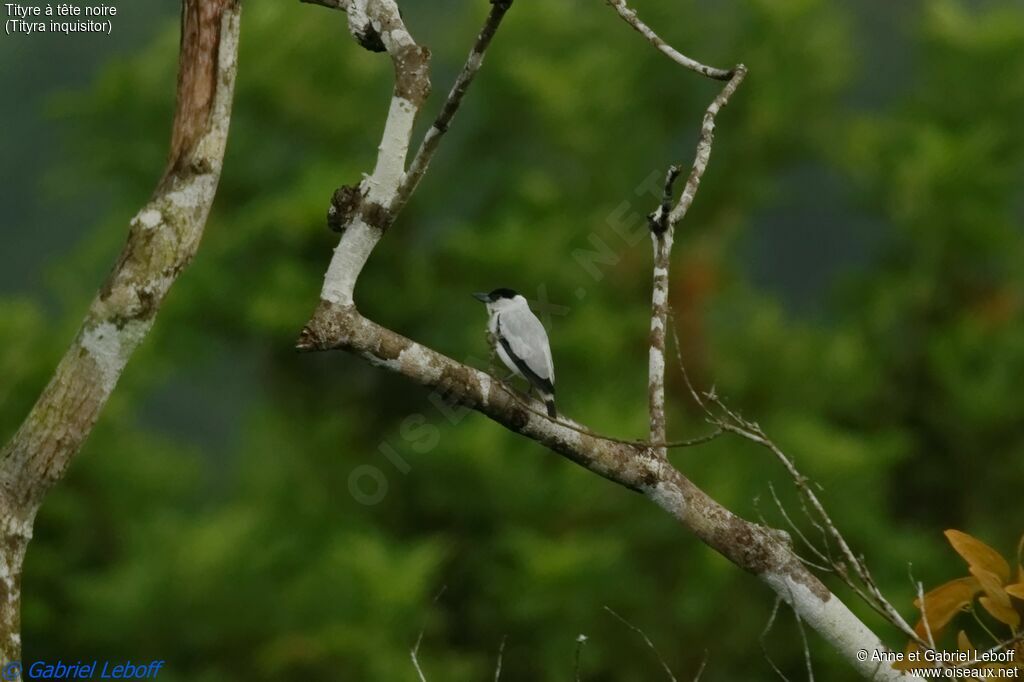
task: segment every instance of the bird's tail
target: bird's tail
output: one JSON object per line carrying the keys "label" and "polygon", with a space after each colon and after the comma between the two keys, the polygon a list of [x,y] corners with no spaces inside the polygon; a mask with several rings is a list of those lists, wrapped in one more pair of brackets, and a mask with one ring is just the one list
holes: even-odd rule
{"label": "bird's tail", "polygon": [[553,396],[544,396],[544,399],[547,410],[548,415],[551,419],[555,419],[557,416],[554,399]]}

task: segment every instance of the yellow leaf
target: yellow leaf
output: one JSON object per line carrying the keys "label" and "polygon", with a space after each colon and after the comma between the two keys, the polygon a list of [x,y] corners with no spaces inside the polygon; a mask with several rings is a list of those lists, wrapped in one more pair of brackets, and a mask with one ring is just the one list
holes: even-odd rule
{"label": "yellow leaf", "polygon": [[978,567],[995,574],[999,578],[1001,583],[1009,582],[1010,576],[1010,568],[1008,562],[997,552],[986,544],[967,534],[954,529],[945,530],[945,535],[952,546],[967,562],[972,567]]}
{"label": "yellow leaf", "polygon": [[[975,595],[983,589],[977,579],[973,577],[968,577],[950,581],[936,588],[925,594],[923,608],[920,599],[914,601],[915,606],[922,610],[923,617],[927,617],[928,626],[934,638],[938,638],[940,632],[958,612],[962,610],[971,603]],[[920,637],[927,638],[927,633],[922,619],[915,628]]]}
{"label": "yellow leaf", "polygon": [[996,575],[991,572],[976,566],[971,566],[970,573],[976,578],[988,597],[1001,606],[1010,607],[1009,598],[1001,582]]}
{"label": "yellow leaf", "polygon": [[964,631],[959,631],[957,639],[958,643],[958,650],[964,652],[974,651],[975,648]]}
{"label": "yellow leaf", "polygon": [[987,596],[979,597],[979,602],[989,613],[992,617],[1001,622],[1014,628],[1018,627],[1020,623],[1020,615],[1013,609],[998,603]]}
{"label": "yellow leaf", "polygon": [[1024,581],[1004,587],[1006,593],[1010,595],[1019,599],[1024,600]]}

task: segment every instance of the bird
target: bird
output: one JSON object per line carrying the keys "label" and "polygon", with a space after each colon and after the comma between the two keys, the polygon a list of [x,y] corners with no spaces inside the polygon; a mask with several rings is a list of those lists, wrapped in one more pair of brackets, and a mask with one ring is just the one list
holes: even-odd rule
{"label": "bird", "polygon": [[527,380],[546,405],[548,416],[554,420],[557,416],[554,399],[555,395],[555,375],[548,337],[544,327],[522,295],[509,288],[498,288],[488,293],[473,293],[474,298],[486,304],[489,317],[487,328],[491,342],[499,357],[512,373]]}

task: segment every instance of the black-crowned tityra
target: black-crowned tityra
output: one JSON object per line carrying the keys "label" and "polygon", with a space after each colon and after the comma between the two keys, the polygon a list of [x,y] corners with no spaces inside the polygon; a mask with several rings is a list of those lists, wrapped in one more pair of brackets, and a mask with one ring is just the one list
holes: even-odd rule
{"label": "black-crowned tityra", "polygon": [[474,297],[486,304],[489,316],[488,331],[497,353],[504,364],[515,374],[527,380],[544,402],[549,416],[555,419],[554,386],[555,376],[548,338],[542,323],[530,309],[525,298],[513,290],[506,288],[499,288],[487,293],[474,293]]}

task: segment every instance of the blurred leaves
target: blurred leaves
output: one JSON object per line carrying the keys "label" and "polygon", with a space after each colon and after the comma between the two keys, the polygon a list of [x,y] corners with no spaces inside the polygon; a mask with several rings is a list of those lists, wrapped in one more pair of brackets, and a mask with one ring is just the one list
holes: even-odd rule
{"label": "blurred leaves", "polygon": [[[199,254],[172,292],[81,457],[41,511],[25,574],[25,658],[105,656],[167,659],[167,680],[416,680],[407,653],[422,630],[421,659],[432,680],[483,679],[493,674],[495,649],[507,635],[503,680],[565,680],[572,674],[576,635],[584,631],[586,679],[637,682],[662,674],[646,650],[601,611],[606,604],[644,628],[674,671],[696,670],[708,649],[706,680],[774,679],[749,653],[771,611],[770,595],[640,499],[443,400],[345,354],[297,355],[290,349],[315,302],[335,238],[323,223],[331,192],[371,168],[391,85],[388,62],[351,44],[341,13],[284,3],[246,5],[235,113],[219,195]],[[659,3],[636,0],[637,9],[666,39],[711,64],[747,63],[752,73],[720,119],[709,172],[678,239],[671,294],[687,367],[703,389],[715,385],[732,407],[759,421],[824,489],[822,496],[895,603],[911,603],[907,560],[933,585],[956,563],[933,529],[957,525],[1009,544],[1022,524],[1024,413],[1017,383],[1024,370],[1021,179],[1024,175],[1024,13],[1016,3],[923,2],[905,31],[914,41],[913,76],[892,101],[868,110],[852,94],[855,81],[890,77],[865,70],[856,9],[818,0]],[[551,304],[549,328],[565,412],[612,436],[644,434],[650,259],[642,217],[655,206],[665,166],[690,162],[702,113],[717,87],[673,66],[597,2],[567,1],[514,6],[420,191],[374,253],[356,295],[365,314],[471,364],[487,366],[483,312],[467,294],[504,284]],[[58,315],[29,300],[0,299],[0,428],[8,435],[40,390],[163,165],[172,103],[177,35],[170,25],[148,48],[106,68],[88,90],[62,96],[52,107],[75,140],[59,178],[111,193],[111,215],[89,229],[72,258],[53,263]],[[827,306],[822,315],[795,316],[777,296],[751,283],[751,260],[797,249],[768,231],[748,259],[744,245],[767,226],[766,215],[819,199],[814,179],[834,176],[839,189],[806,230],[826,245],[871,220],[880,234],[832,292],[811,292]],[[756,518],[755,497],[785,477],[754,448],[722,438],[702,448],[672,453],[678,466],[736,512]],[[402,6],[414,34],[433,49],[433,90],[423,128],[440,102],[486,12],[486,3],[407,1]],[[960,537],[961,553],[990,584],[989,606],[1017,599],[1024,574],[1007,581],[992,556]],[[974,575],[926,594],[926,609],[939,630],[982,590]],[[705,428],[677,371],[668,379],[672,431],[685,438]],[[799,634],[781,621],[774,661],[793,677],[804,671]],[[814,645],[815,665],[823,679],[845,679],[849,671],[826,647]],[[595,247],[606,244],[612,257],[583,266]],[[841,594],[874,628],[885,629],[866,608]],[[353,490],[380,492],[379,504],[363,505]],[[795,287],[814,289],[796,260]]]}

